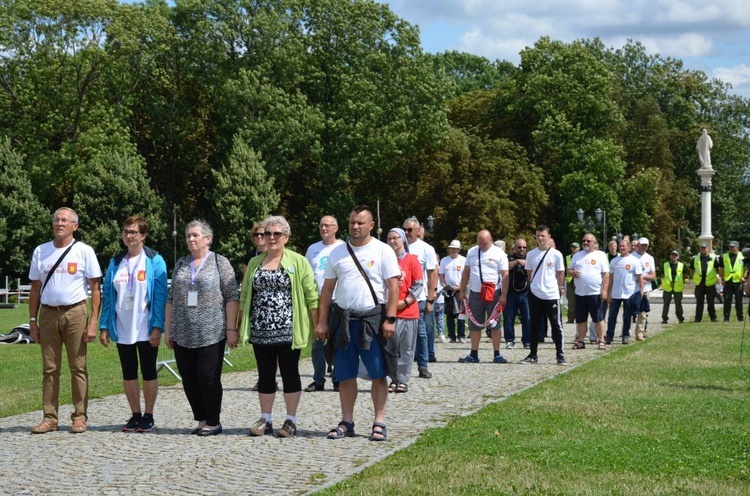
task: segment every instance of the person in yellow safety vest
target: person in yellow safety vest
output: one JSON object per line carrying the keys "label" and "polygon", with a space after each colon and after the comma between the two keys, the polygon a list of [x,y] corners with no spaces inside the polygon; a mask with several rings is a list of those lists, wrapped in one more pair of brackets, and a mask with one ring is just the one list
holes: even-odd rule
{"label": "person in yellow safety vest", "polygon": [[673,298],[675,305],[675,312],[679,323],[683,323],[684,319],[682,303],[682,299],[684,286],[684,264],[679,261],[680,252],[673,250],[670,255],[670,260],[664,263],[663,268],[663,277],[662,281],[663,299],[662,324],[667,324],[670,304]]}
{"label": "person in yellow safety vest", "polygon": [[693,269],[694,273],[696,306],[695,322],[701,322],[703,314],[704,302],[704,297],[708,303],[708,313],[712,323],[717,321],[715,308],[716,288],[716,284],[718,281],[718,274],[715,267],[717,258],[711,249],[708,243],[702,242],[700,246],[700,253],[693,258]]}
{"label": "person in yellow safety vest", "polygon": [[[566,288],[567,311],[567,323],[575,323],[575,287],[574,278],[571,276],[566,276],[566,282],[567,290]],[[571,252],[565,257],[565,261],[566,275],[567,273],[567,268],[570,267],[572,256],[580,250],[580,244],[574,241],[570,246]]]}
{"label": "person in yellow safety vest", "polygon": [[730,241],[728,251],[721,258],[721,263],[717,265],[718,270],[724,282],[724,303],[723,308],[724,318],[724,322],[728,322],[731,313],[732,301],[734,298],[735,302],[736,313],[738,321],[743,321],[743,305],[742,301],[743,293],[743,284],[745,281],[744,272],[745,270],[742,256],[739,253],[739,243],[736,241]]}

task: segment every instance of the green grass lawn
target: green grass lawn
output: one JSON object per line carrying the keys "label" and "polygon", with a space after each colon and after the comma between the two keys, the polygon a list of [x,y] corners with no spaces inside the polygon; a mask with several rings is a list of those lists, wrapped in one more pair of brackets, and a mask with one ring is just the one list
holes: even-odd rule
{"label": "green grass lawn", "polygon": [[745,332],[745,355],[740,365],[741,323],[708,325],[704,324],[684,324],[640,344],[624,348],[486,408],[473,415],[455,419],[444,428],[428,430],[416,444],[377,463],[357,475],[326,490],[322,494],[585,494],[651,495],[655,494],[750,495],[750,355],[750,325]]}
{"label": "green grass lawn", "polygon": [[[41,409],[41,384],[42,378],[41,353],[38,345],[5,345],[0,347],[0,418],[12,415]],[[88,346],[88,366],[90,381],[90,398],[96,398],[122,393],[122,375],[116,347],[113,343],[105,349],[97,340]],[[246,345],[231,351],[230,360],[234,367],[224,366],[224,373],[228,373],[255,369],[256,364],[251,345]],[[0,333],[8,333],[16,325],[28,322],[28,305],[22,304],[14,309],[0,309]],[[60,399],[64,402],[69,402],[71,396],[68,370],[65,358],[63,358]],[[160,385],[174,384],[178,381],[164,368],[159,374]],[[163,344],[160,348],[160,354],[171,353]],[[309,357],[309,346],[307,350],[303,350],[302,357]]]}

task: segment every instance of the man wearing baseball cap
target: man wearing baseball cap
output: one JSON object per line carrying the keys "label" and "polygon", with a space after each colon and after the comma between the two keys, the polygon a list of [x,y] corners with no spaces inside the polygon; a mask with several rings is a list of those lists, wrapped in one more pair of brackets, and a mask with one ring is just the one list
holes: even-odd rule
{"label": "man wearing baseball cap", "polygon": [[724,322],[728,322],[731,313],[732,301],[734,298],[737,318],[738,322],[743,320],[743,305],[742,301],[743,293],[743,286],[745,281],[744,272],[745,270],[742,257],[739,253],[739,242],[730,240],[729,245],[728,252],[723,254],[721,261],[717,266],[718,271],[724,281],[724,303],[723,308],[724,318]]}
{"label": "man wearing baseball cap", "polygon": [[676,315],[679,323],[684,323],[684,318],[682,304],[682,300],[684,285],[684,264],[678,260],[680,255],[677,250],[671,250],[669,261],[665,262],[663,268],[663,279],[662,283],[663,299],[662,324],[667,324],[670,304],[673,298],[674,299]]}
{"label": "man wearing baseball cap", "polygon": [[[641,306],[649,309],[649,296],[652,289],[652,281],[656,279],[655,260],[647,251],[649,247],[649,239],[642,237],[637,240],[637,248],[633,255],[640,260],[642,268],[642,276],[644,283],[644,289]],[[648,312],[641,310],[638,315],[637,319],[635,332],[637,341],[643,341],[646,337]]]}
{"label": "man wearing baseball cap", "polygon": [[693,257],[693,277],[695,284],[695,291],[696,305],[695,322],[701,322],[703,314],[704,304],[704,299],[707,300],[708,312],[710,318],[712,322],[717,322],[715,307],[716,289],[716,284],[718,281],[718,274],[716,270],[716,264],[717,258],[707,242],[701,242],[700,247],[700,253]]}

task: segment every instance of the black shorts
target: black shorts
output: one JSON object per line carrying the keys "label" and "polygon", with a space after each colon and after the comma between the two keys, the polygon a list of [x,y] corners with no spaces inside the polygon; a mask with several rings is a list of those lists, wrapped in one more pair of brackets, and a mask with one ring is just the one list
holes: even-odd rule
{"label": "black shorts", "polygon": [[592,322],[599,322],[603,320],[600,310],[601,306],[601,295],[598,294],[594,295],[589,295],[585,296],[575,295],[575,319],[576,323],[586,323],[590,315]]}

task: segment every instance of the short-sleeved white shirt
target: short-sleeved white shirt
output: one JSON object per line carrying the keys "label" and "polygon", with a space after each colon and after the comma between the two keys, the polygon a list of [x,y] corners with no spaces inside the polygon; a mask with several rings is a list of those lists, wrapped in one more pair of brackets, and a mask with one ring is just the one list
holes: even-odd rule
{"label": "short-sleeved white shirt", "polygon": [[416,301],[424,301],[427,299],[428,291],[427,285],[428,277],[428,271],[437,269],[437,259],[435,249],[421,239],[417,239],[414,243],[408,243],[408,250],[410,254],[417,256],[421,265],[425,282],[425,291],[421,292]]}
{"label": "short-sleeved white shirt", "polygon": [[611,298],[616,299],[626,299],[639,290],[636,280],[638,275],[642,274],[642,266],[639,259],[631,254],[627,256],[619,256],[613,259],[610,264],[610,268],[612,280],[612,285]]}
{"label": "short-sleeved white shirt", "polygon": [[597,295],[601,294],[602,288],[602,279],[604,273],[609,273],[609,263],[606,255],[603,251],[597,250],[590,252],[581,250],[571,257],[570,268],[580,273],[579,277],[575,279],[575,294],[581,296]]}
{"label": "short-sleeved white shirt", "polygon": [[[508,260],[507,256],[499,247],[492,245],[487,251],[481,251],[477,245],[468,250],[465,263],[470,270],[470,290],[474,292],[481,292],[482,281],[487,282],[493,282],[500,288],[502,281],[501,271],[508,271]],[[481,254],[482,272],[480,277],[479,266],[480,250]]]}
{"label": "short-sleeved white shirt", "polygon": [[[533,277],[529,274],[530,285],[530,289],[537,298],[544,300],[558,300],[560,297],[560,291],[557,277],[558,273],[565,270],[565,265],[562,253],[558,249],[550,248],[545,258],[544,254],[547,251],[536,248],[528,253],[526,259],[526,269],[532,273],[538,272]],[[542,267],[537,268],[541,263]]]}
{"label": "short-sleeved white shirt", "polygon": [[[41,295],[41,304],[55,306],[62,306],[71,305],[87,299],[88,295],[88,279],[100,278],[102,274],[96,255],[91,247],[81,242],[76,242],[64,259],[58,266]],[[33,253],[29,273],[29,279],[33,281],[40,281],[43,286],[49,272],[52,267],[70,245],[60,248],[55,248],[54,243],[50,241],[36,247]]]}
{"label": "short-sleeved white shirt", "polygon": [[344,241],[337,239],[331,244],[327,245],[322,242],[322,240],[315,243],[308,248],[305,255],[313,270],[316,283],[318,287],[318,293],[320,294],[325,279],[324,277],[325,269],[329,261],[331,251],[337,246],[344,244]]}
{"label": "short-sleeved white shirt", "polygon": [[[150,337],[148,304],[147,292],[148,284],[146,273],[146,255],[142,250],[139,256],[129,260],[127,254],[122,260],[114,276],[113,283],[116,296],[115,308],[118,343],[128,345],[138,342],[148,341]],[[127,300],[129,296],[133,298],[132,309],[128,309]]]}
{"label": "short-sleeved white shirt", "polygon": [[456,287],[460,286],[462,272],[465,266],[466,258],[459,254],[455,259],[448,256],[441,259],[439,267],[439,274],[444,275],[446,285],[454,286]]}
{"label": "short-sleeved white shirt", "polygon": [[[325,269],[325,279],[338,279],[334,295],[336,303],[342,308],[357,311],[364,311],[372,308],[374,304],[372,296],[367,284],[349,253],[345,244],[341,244],[333,249],[330,254],[328,263]],[[393,277],[398,278],[401,273],[396,255],[391,247],[373,237],[366,245],[358,247],[352,246],[354,253],[368,277],[376,294],[379,304],[385,304],[387,300],[387,291],[386,280]]]}
{"label": "short-sleeved white shirt", "polygon": [[[644,276],[653,272],[655,272],[656,268],[655,261],[651,255],[647,253],[640,255],[637,253],[630,254],[641,261],[641,265],[642,273]],[[650,281],[644,281],[644,293],[652,291],[652,286]]]}

